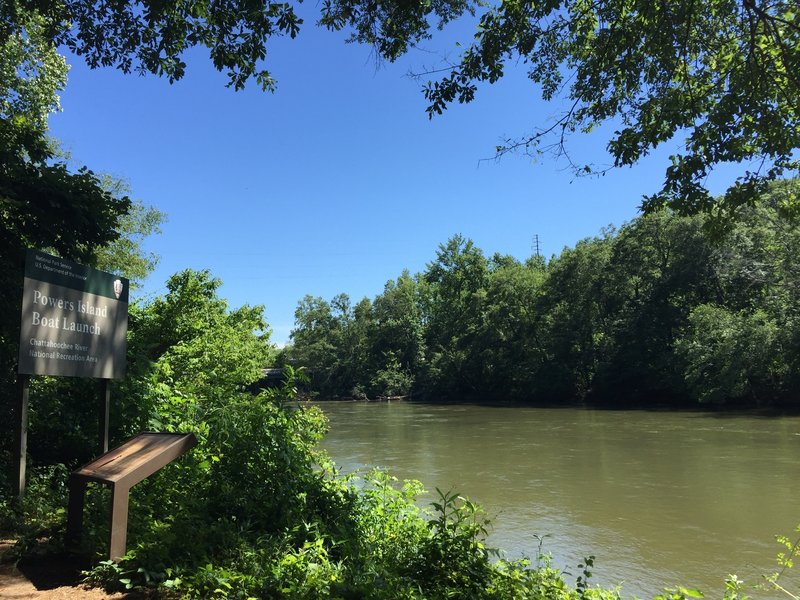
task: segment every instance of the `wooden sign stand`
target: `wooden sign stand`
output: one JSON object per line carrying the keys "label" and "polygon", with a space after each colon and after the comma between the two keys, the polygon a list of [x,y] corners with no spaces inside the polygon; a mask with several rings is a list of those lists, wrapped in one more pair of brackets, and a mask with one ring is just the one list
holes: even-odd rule
{"label": "wooden sign stand", "polygon": [[93,482],[108,486],[112,491],[109,543],[109,560],[117,560],[126,554],[126,546],[129,492],[132,486],[140,482],[183,454],[196,445],[197,441],[193,434],[177,434],[145,432],[131,439],[70,474],[67,537],[68,544],[76,544],[81,539],[85,490],[88,483]]}

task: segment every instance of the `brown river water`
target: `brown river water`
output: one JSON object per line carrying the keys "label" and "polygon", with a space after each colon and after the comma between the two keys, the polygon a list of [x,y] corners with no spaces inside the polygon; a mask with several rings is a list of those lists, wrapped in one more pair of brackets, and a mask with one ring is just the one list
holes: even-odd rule
{"label": "brown river water", "polygon": [[[689,412],[609,411],[404,403],[318,402],[330,420],[330,431],[323,444],[344,474],[379,466],[400,479],[419,479],[427,490],[455,491],[483,505],[492,523],[489,545],[503,550],[506,557],[536,556],[540,537],[555,565],[570,572],[571,584],[580,572],[576,566],[584,556],[595,555],[594,584],[622,585],[622,597],[649,598],[675,585],[703,590],[707,598],[722,598],[725,577],[732,572],[749,584],[761,583],[762,575],[777,570],[775,534],[791,535],[800,521],[800,417],[767,417]],[[771,591],[750,589],[751,598],[781,598]],[[800,580],[792,573],[784,581],[797,594]],[[432,493],[422,499],[423,505],[435,498]]]}

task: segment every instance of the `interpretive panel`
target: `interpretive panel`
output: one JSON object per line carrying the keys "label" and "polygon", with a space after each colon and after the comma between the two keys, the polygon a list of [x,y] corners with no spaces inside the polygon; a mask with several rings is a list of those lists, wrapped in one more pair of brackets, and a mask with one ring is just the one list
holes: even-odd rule
{"label": "interpretive panel", "polygon": [[86,486],[90,482],[96,482],[110,487],[112,491],[109,536],[109,559],[117,561],[126,554],[126,550],[129,492],[132,487],[185,453],[198,443],[194,434],[145,432],[129,440],[117,448],[103,455],[72,473],[69,478],[69,499],[67,529],[67,541],[71,544],[78,543],[82,534],[82,519]]}
{"label": "interpretive panel", "polygon": [[23,296],[19,364],[19,374],[91,377],[106,379],[118,379],[124,376],[127,339],[128,303],[129,280],[35,250],[27,252]]}

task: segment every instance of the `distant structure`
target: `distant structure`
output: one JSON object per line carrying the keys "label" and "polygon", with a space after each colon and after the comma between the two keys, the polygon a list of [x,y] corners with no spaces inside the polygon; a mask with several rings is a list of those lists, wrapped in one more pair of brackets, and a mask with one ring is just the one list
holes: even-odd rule
{"label": "distant structure", "polygon": [[247,387],[251,393],[257,394],[260,390],[268,388],[277,388],[282,386],[285,382],[285,374],[283,368],[266,368],[262,370],[262,376],[259,380]]}
{"label": "distant structure", "polygon": [[284,370],[281,368],[267,368],[262,370],[262,372],[264,381],[273,382],[284,382]]}
{"label": "distant structure", "polygon": [[540,253],[539,237],[538,234],[534,234],[533,240],[532,243],[532,253],[538,258],[541,256]]}

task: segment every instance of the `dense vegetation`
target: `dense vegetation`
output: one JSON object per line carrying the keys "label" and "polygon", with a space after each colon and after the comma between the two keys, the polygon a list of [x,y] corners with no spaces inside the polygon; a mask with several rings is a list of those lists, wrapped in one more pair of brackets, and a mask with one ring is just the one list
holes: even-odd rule
{"label": "dense vegetation", "polygon": [[[200,442],[190,453],[132,489],[128,553],[120,562],[100,562],[89,575],[94,582],[120,587],[146,586],[185,597],[276,598],[561,598],[617,598],[617,592],[589,588],[585,576],[571,588],[544,557],[534,566],[525,561],[497,561],[483,543],[487,523],[478,507],[452,493],[441,493],[432,513],[422,512],[414,502],[422,488],[415,482],[396,483],[387,473],[368,473],[363,480],[339,476],[329,458],[316,447],[327,426],[322,411],[293,401],[292,374],[284,388],[253,395],[248,389],[274,353],[260,307],[242,307],[232,311],[217,295],[218,281],[205,272],[184,271],[169,279],[167,295],[131,308],[128,376],[115,386],[114,439],[119,441],[142,430],[193,432]],[[86,380],[36,377],[31,394],[30,459],[34,466],[29,492],[21,506],[14,506],[4,468],[0,477],[0,529],[18,534],[22,553],[44,536],[51,538],[50,549],[58,549],[64,528],[67,471],[92,454],[91,416],[81,407],[92,393]],[[102,489],[90,488],[83,549],[91,556],[101,555],[106,549],[108,493]]]}
{"label": "dense vegetation", "polygon": [[509,256],[487,256],[469,240],[457,235],[441,246],[424,272],[412,275],[406,272],[386,284],[382,295],[353,304],[344,293],[330,300],[307,297],[298,304],[292,345],[284,356],[291,365],[307,367],[311,380],[310,390],[325,397],[374,397],[411,394],[431,399],[565,403],[584,402],[638,406],[687,404],[796,405],[800,396],[800,264],[800,230],[791,210],[797,184],[779,181],[756,204],[743,210],[736,225],[710,233],[708,216],[681,216],[665,211],[642,216],[616,230],[583,241],[546,261],[534,255],[523,263]]}
{"label": "dense vegetation", "polygon": [[[109,495],[104,488],[89,488],[83,551],[95,560],[89,581],[115,588],[152,588],[169,597],[211,598],[283,598],[468,599],[619,600],[620,591],[591,586],[592,557],[579,565],[574,585],[567,583],[565,574],[551,567],[546,556],[514,561],[503,560],[483,543],[489,524],[478,506],[452,492],[441,492],[429,511],[418,508],[419,482],[398,482],[383,472],[341,477],[328,456],[316,446],[327,428],[323,412],[295,399],[294,371],[288,366],[285,386],[252,394],[252,385],[275,354],[260,306],[232,309],[216,294],[220,283],[206,272],[185,271],[169,278],[167,295],[131,307],[128,375],[114,386],[113,440],[120,441],[142,430],[193,432],[200,442],[191,452],[132,489],[127,556],[117,562],[99,560],[106,550]],[[7,467],[0,474],[0,531],[18,537],[20,554],[49,538],[45,551],[59,551],[64,530],[67,472],[92,455],[95,436],[91,414],[92,383],[81,379],[36,377],[31,390],[30,487],[20,506],[11,498]],[[742,583],[733,576],[726,582],[725,600],[744,599]],[[696,591],[677,588],[657,598],[671,600],[700,597]],[[797,554],[797,544],[785,538],[786,562]]]}

